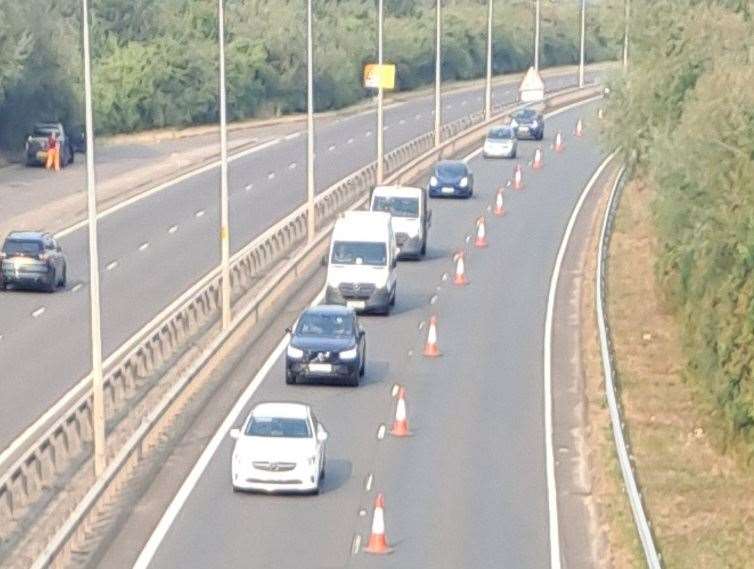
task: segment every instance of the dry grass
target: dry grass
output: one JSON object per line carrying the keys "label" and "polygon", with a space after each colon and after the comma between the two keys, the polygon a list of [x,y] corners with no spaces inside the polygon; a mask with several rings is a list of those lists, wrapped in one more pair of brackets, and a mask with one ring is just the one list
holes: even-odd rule
{"label": "dry grass", "polygon": [[[650,215],[652,190],[634,182],[624,193],[612,242],[609,281],[609,315],[615,341],[624,410],[641,485],[666,566],[670,569],[754,568],[754,481],[751,466],[746,464],[744,449],[723,445],[723,423],[709,397],[694,380],[685,381],[682,371],[685,363],[677,322],[661,303],[653,273],[656,241]],[[607,514],[617,522],[618,533],[623,533],[625,511],[612,514]]]}

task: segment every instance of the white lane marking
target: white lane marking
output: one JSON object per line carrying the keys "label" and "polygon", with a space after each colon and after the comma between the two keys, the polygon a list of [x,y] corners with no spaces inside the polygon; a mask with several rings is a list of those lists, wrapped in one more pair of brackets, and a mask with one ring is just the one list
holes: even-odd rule
{"label": "white lane marking", "polygon": [[552,376],[552,344],[554,305],[562,263],[570,240],[571,235],[582,206],[602,172],[614,157],[615,152],[605,159],[595,172],[582,192],[573,210],[565,230],[558,252],[550,282],[547,304],[544,332],[543,370],[546,462],[547,494],[549,521],[550,569],[561,569],[561,559],[557,497],[557,489],[555,475],[555,461],[553,445]]}
{"label": "white lane marking", "polygon": [[377,436],[378,440],[383,440],[385,436],[386,430],[386,426],[385,424],[381,424],[378,429]]}
{"label": "white lane marking", "polygon": [[287,141],[292,140],[297,138],[301,135],[301,131],[285,136],[284,139]]}
{"label": "white lane marking", "polygon": [[467,101],[465,100],[463,100],[461,104],[461,106],[465,106],[467,105]]}
{"label": "white lane marking", "polygon": [[150,243],[149,242],[145,242],[141,244],[138,249],[139,251],[143,251],[147,249],[150,245]]}
{"label": "white lane marking", "polygon": [[365,135],[366,137],[370,137],[372,135],[372,131],[367,130]]}
{"label": "white lane marking", "polygon": [[[127,207],[145,199],[155,194],[165,190],[203,173],[219,168],[220,164],[219,159],[194,170],[185,173],[175,178],[121,202],[99,213],[96,219],[100,220],[109,216]],[[276,138],[260,145],[240,152],[229,157],[229,163],[258,152],[269,148],[281,142],[281,138]],[[54,238],[62,238],[78,230],[87,226],[88,222],[86,219],[74,224],[56,233]]]}
{"label": "white lane marking", "polygon": [[354,138],[349,138],[347,142],[349,144],[353,144],[354,140]]}
{"label": "white lane marking", "polygon": [[205,210],[200,210],[196,212],[195,215],[196,218],[200,218],[204,216],[205,214]]}
{"label": "white lane marking", "polygon": [[371,472],[366,480],[365,489],[368,493],[369,492],[371,491],[374,479],[374,476]]}
{"label": "white lane marking", "polygon": [[83,285],[79,283],[80,284],[76,284],[70,291],[74,293],[77,292],[81,289]]}
{"label": "white lane marking", "polygon": [[406,123],[405,119],[401,119],[399,122],[400,125],[404,125]]}
{"label": "white lane marking", "polygon": [[295,169],[297,167],[297,163],[295,162],[293,162],[289,164],[288,168],[291,170]]}
{"label": "white lane marking", "polygon": [[245,186],[245,190],[246,192],[250,192],[252,190],[253,186],[253,184],[249,183],[251,184],[249,184]]}
{"label": "white lane marking", "polygon": [[178,227],[177,225],[173,225],[168,229],[168,233],[171,234],[177,233]]}
{"label": "white lane marking", "polygon": [[398,384],[394,384],[391,391],[391,395],[394,399],[396,397],[399,391],[400,386]]}
{"label": "white lane marking", "polygon": [[418,120],[420,119],[422,115],[420,114],[416,114],[414,118],[416,119],[414,120]]}
{"label": "white lane marking", "polygon": [[360,550],[361,540],[362,539],[360,534],[356,534],[354,537],[352,544],[352,555],[354,555],[358,554],[359,550]]}
{"label": "white lane marking", "polygon": [[453,105],[452,107],[452,103],[451,105],[450,103],[446,105],[446,109],[452,109]]}
{"label": "white lane marking", "polygon": [[328,146],[328,151],[334,151],[336,149],[336,145],[335,144]]}
{"label": "white lane marking", "polygon": [[118,266],[118,261],[116,260],[117,261],[113,261],[108,264],[107,263],[106,270],[109,271],[110,271],[114,269]]}
{"label": "white lane marking", "polygon": [[267,177],[270,181],[271,180],[275,178],[275,174],[274,172],[270,172]]}
{"label": "white lane marking", "polygon": [[[193,491],[230,429],[256,392],[268,376],[271,370],[286,348],[288,343],[288,336],[286,333],[275,347],[214,434],[166,510],[134,564],[132,569],[146,569],[152,560],[164,538]],[[324,299],[324,288],[318,294],[309,306],[317,305]]]}
{"label": "white lane marking", "polygon": [[39,308],[32,312],[32,317],[37,318],[42,315],[45,311],[47,309],[43,306]]}

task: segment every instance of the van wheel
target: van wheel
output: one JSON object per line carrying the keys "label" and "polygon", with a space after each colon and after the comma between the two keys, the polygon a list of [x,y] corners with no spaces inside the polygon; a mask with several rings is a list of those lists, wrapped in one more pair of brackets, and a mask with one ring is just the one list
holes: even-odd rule
{"label": "van wheel", "polygon": [[397,291],[397,285],[396,285],[393,290],[393,292],[389,302],[389,306],[394,306],[396,301]]}
{"label": "van wheel", "polygon": [[422,243],[420,254],[423,256],[426,255],[427,243],[426,236]]}

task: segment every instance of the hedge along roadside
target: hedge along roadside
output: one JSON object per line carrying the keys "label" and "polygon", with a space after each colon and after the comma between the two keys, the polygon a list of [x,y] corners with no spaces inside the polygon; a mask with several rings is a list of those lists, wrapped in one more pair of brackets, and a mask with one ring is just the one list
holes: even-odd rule
{"label": "hedge along roadside", "polygon": [[[126,482],[131,469],[141,458],[145,439],[169,412],[171,406],[184,389],[238,327],[248,318],[258,321],[263,311],[278,297],[304,275],[314,270],[332,227],[336,212],[357,207],[367,201],[369,188],[372,184],[376,167],[374,163],[356,173],[365,172],[364,181],[350,203],[331,201],[342,205],[325,210],[320,209],[323,200],[318,200],[318,221],[319,231],[313,243],[302,250],[271,278],[260,293],[246,306],[236,313],[229,330],[216,336],[211,343],[131,437],[108,467],[105,473],[87,493],[35,562],[33,568],[60,566],[69,557],[79,532],[85,531],[88,516],[96,512],[97,504],[106,498],[109,489],[119,487]],[[385,183],[396,183],[414,177],[426,168],[426,160],[455,153],[479,141],[489,126],[505,116],[499,107],[497,116],[488,121],[474,120],[469,131],[454,135],[438,149],[431,148],[432,133],[420,139],[427,139],[430,148],[422,153],[420,159],[412,160],[389,176]],[[597,89],[574,89],[565,94],[552,97],[547,102],[548,107],[564,106],[571,103],[594,98]],[[458,128],[451,125],[447,125],[449,132]],[[349,179],[343,182],[348,185]]]}
{"label": "hedge along roadside", "polygon": [[601,356],[603,368],[606,395],[617,456],[637,532],[639,536],[647,565],[651,569],[662,569],[661,556],[658,551],[652,530],[642,499],[642,495],[633,468],[629,454],[628,434],[625,430],[620,406],[617,379],[617,369],[614,350],[607,318],[607,276],[609,252],[609,246],[620,196],[627,178],[625,165],[619,173],[612,188],[601,231],[597,254],[597,260],[595,276],[595,299]]}

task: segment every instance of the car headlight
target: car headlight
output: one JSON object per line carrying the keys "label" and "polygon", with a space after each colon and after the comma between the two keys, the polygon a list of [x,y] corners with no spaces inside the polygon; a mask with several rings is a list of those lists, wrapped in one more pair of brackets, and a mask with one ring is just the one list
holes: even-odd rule
{"label": "car headlight", "polygon": [[298,359],[302,358],[304,354],[303,350],[297,348],[293,346],[289,345],[287,349],[287,353],[288,357],[290,357],[294,359]]}
{"label": "car headlight", "polygon": [[430,180],[430,184],[431,186],[435,186],[438,184],[438,180],[435,176],[431,176]]}
{"label": "car headlight", "polygon": [[356,358],[357,356],[357,349],[355,346],[354,348],[342,351],[339,354],[339,358],[342,360],[352,360]]}
{"label": "car headlight", "polygon": [[459,187],[463,187],[465,188],[468,184],[468,177],[463,177],[460,181],[459,185],[461,186]]}
{"label": "car headlight", "polygon": [[539,124],[538,126],[538,121],[536,120],[535,119],[532,123],[532,128],[538,128]]}
{"label": "car headlight", "polygon": [[510,125],[513,128],[517,128],[518,126],[518,124],[516,120],[511,120]]}

